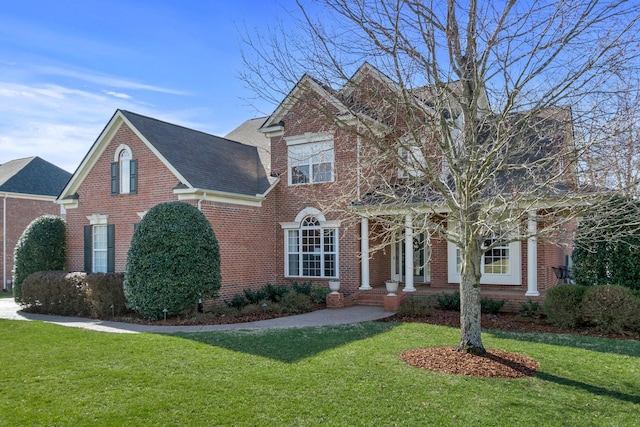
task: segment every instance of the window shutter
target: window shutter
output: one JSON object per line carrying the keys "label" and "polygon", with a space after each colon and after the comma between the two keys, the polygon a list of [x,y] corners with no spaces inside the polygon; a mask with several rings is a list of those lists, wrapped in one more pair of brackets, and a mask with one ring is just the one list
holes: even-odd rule
{"label": "window shutter", "polygon": [[119,166],[118,162],[112,162],[111,165],[111,195],[116,195],[119,193],[118,182],[118,170]]}
{"label": "window shutter", "polygon": [[92,228],[89,224],[84,227],[84,271],[88,273],[92,272]]}
{"label": "window shutter", "polygon": [[108,224],[107,227],[107,272],[115,272],[115,224]]}
{"label": "window shutter", "polygon": [[130,193],[133,194],[137,194],[137,160],[131,160],[130,163]]}

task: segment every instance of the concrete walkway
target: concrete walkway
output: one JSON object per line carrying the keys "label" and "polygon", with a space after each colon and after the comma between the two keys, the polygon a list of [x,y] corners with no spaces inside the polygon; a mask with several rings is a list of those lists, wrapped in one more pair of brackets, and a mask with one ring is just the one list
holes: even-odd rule
{"label": "concrete walkway", "polygon": [[356,306],[338,309],[326,309],[298,315],[253,322],[223,325],[171,326],[142,325],[82,318],[24,313],[12,298],[1,298],[0,303],[0,319],[19,320],[35,320],[53,323],[60,325],[113,333],[141,333],[146,332],[155,333],[196,332],[227,330],[282,328],[335,325],[357,323],[376,320],[391,316],[393,312],[384,312],[382,307]]}

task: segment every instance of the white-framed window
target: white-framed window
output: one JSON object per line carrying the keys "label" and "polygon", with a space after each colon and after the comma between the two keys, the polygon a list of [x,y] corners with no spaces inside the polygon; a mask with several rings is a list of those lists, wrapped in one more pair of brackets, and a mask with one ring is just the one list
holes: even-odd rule
{"label": "white-framed window", "polygon": [[111,164],[111,195],[126,194],[137,194],[137,164],[138,166],[137,160],[133,159],[131,150],[126,144],[121,144],[115,151],[114,156],[114,160]]}
{"label": "white-framed window", "polygon": [[300,136],[285,138],[288,148],[288,155],[289,185],[312,184],[317,183],[330,182],[334,182],[334,146],[332,134],[307,134]]}
{"label": "white-framed window", "polygon": [[107,225],[93,225],[93,260],[92,264],[94,273],[105,273],[108,271],[107,266],[108,252],[107,241]]}
{"label": "white-framed window", "polygon": [[128,194],[130,191],[130,166],[131,154],[128,149],[124,149],[120,151],[118,162],[119,160],[120,184],[120,194]]}
{"label": "white-framed window", "polygon": [[280,223],[285,230],[285,277],[334,278],[338,277],[338,229],[339,223],[335,221],[325,221],[324,216],[317,210],[310,208],[304,210],[296,217],[296,221],[289,223]]}
{"label": "white-framed window", "polygon": [[[498,244],[485,252],[482,257],[481,262],[481,284],[514,285],[522,285],[521,262],[521,242],[517,241],[515,242]],[[451,283],[460,283],[461,261],[460,249],[455,244],[448,242],[448,281]],[[493,238],[486,240],[483,245],[483,249],[487,248],[498,241]]]}
{"label": "white-framed window", "polygon": [[400,147],[398,151],[399,159],[400,161],[398,169],[398,178],[420,177],[424,175],[423,169],[425,161],[424,156],[420,147]]}

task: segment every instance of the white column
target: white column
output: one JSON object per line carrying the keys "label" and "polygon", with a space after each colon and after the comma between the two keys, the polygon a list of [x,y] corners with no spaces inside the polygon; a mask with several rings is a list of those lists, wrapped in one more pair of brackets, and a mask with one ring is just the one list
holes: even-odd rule
{"label": "white column", "polygon": [[416,291],[413,280],[413,271],[414,267],[413,262],[413,236],[412,215],[408,213],[405,218],[405,242],[404,240],[405,248],[405,286],[403,291],[407,292],[411,292]]}
{"label": "white column", "polygon": [[537,239],[535,235],[537,231],[536,211],[532,211],[528,213],[528,231],[530,236],[527,241],[527,254],[528,258],[527,265],[527,289],[526,296],[540,296],[537,286],[538,277],[537,272],[538,265],[537,264]]}
{"label": "white column", "polygon": [[370,281],[369,256],[369,229],[368,220],[366,217],[362,217],[361,220],[361,286],[358,288],[361,290],[371,290]]}

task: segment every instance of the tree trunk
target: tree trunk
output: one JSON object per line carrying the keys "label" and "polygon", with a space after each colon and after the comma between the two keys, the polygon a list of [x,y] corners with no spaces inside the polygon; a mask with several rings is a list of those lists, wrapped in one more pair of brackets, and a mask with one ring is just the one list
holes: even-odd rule
{"label": "tree trunk", "polygon": [[484,354],[486,351],[482,343],[481,334],[480,286],[482,252],[479,242],[475,241],[462,251],[462,262],[460,288],[460,312],[461,340],[457,351],[479,355]]}

